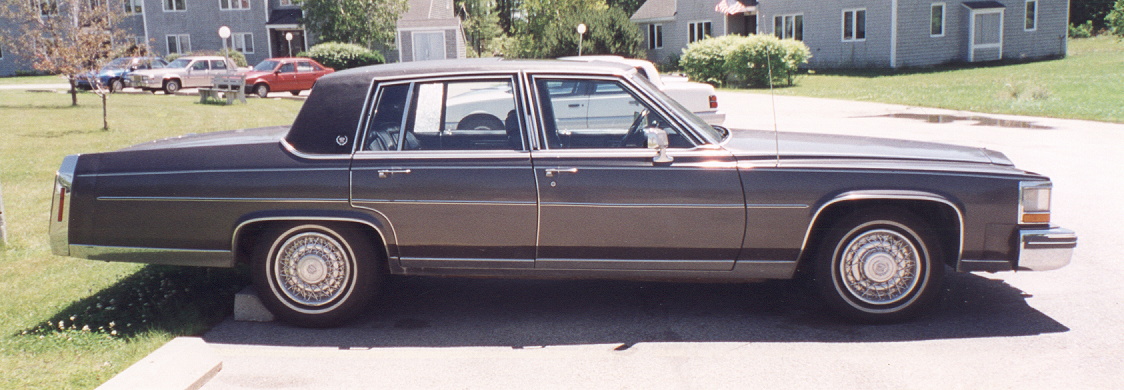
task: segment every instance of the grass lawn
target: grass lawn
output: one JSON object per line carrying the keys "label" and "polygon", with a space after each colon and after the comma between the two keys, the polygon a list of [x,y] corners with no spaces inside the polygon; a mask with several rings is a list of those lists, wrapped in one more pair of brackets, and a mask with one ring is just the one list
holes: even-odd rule
{"label": "grass lawn", "polygon": [[46,76],[13,77],[0,77],[0,85],[38,84],[65,84],[67,83],[66,79],[59,76],[51,75]]}
{"label": "grass lawn", "polygon": [[795,87],[775,89],[777,94],[878,102],[985,112],[1118,122],[1124,122],[1124,43],[1109,36],[1087,39],[1070,39],[1068,55],[1065,59],[1017,64],[963,68],[922,69],[899,71],[856,71],[820,72],[799,77]]}
{"label": "grass lawn", "polygon": [[100,98],[90,93],[79,94],[79,107],[71,107],[68,94],[0,90],[0,184],[9,243],[0,249],[0,339],[0,389],[51,388],[94,388],[179,334],[197,334],[230,312],[234,290],[246,282],[244,273],[233,270],[148,266],[137,264],[107,263],[55,256],[50,252],[47,233],[53,175],[65,155],[113,150],[146,141],[189,133],[285,124],[290,124],[302,101],[250,99],[246,105],[221,106],[196,104],[197,98],[141,94],[116,94],[109,96],[109,131],[102,131]]}

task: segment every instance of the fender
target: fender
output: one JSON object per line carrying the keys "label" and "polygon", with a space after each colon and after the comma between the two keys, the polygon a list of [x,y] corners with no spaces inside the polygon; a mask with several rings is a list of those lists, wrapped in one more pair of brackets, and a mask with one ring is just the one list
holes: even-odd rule
{"label": "fender", "polygon": [[[389,221],[385,220],[381,215],[377,216],[359,211],[343,210],[265,210],[248,214],[238,219],[231,238],[232,253],[237,253],[239,240],[244,233],[244,228],[266,222],[293,221],[347,222],[360,224],[369,227],[379,235],[379,239],[385,248],[388,261],[395,262],[398,257],[395,235]],[[232,266],[235,259],[232,258]]]}

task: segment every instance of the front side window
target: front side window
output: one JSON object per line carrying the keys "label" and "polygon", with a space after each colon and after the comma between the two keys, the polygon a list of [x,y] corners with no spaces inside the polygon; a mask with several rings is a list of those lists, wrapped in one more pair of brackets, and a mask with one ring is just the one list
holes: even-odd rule
{"label": "front side window", "polygon": [[662,48],[662,27],[664,26],[657,24],[649,24],[648,27],[648,49],[658,49]]}
{"label": "front side window", "polygon": [[561,78],[535,80],[539,98],[539,110],[545,138],[550,149],[625,148],[647,148],[647,139],[643,129],[651,127],[663,128],[668,134],[671,147],[692,147],[693,145],[659,113],[640,99],[618,80],[594,80]]}
{"label": "front side window", "polygon": [[1029,0],[1025,2],[1025,20],[1024,29],[1027,31],[1032,31],[1036,30],[1037,20],[1037,0]]}
{"label": "front side window", "polygon": [[204,60],[193,62],[190,67],[191,70],[200,71],[204,71],[208,70],[208,62]]}
{"label": "front side window", "polygon": [[930,19],[931,23],[930,28],[930,35],[933,37],[940,37],[944,36],[945,24],[945,3],[935,3],[931,5],[931,12]]}
{"label": "front side window", "polygon": [[178,11],[186,11],[186,0],[163,0],[163,8],[165,12]]}
{"label": "front side window", "polygon": [[422,82],[392,85],[380,88],[377,94],[377,102],[362,149],[370,151],[435,150],[522,150],[524,146],[522,126],[517,111],[511,79]]}
{"label": "front side window", "polygon": [[865,40],[865,28],[866,10],[858,9],[860,10],[847,10],[843,11],[842,22],[842,41],[860,41]]}
{"label": "front side window", "polygon": [[293,63],[286,63],[282,65],[281,66],[278,71],[281,73],[291,73],[295,72],[295,68]]}
{"label": "front side window", "polygon": [[792,39],[802,41],[803,23],[803,14],[796,14],[794,15],[778,15],[774,17],[774,35],[781,39]]}
{"label": "front side window", "polygon": [[712,36],[712,23],[708,21],[706,22],[689,23],[688,44],[696,41],[705,39],[708,37]]}

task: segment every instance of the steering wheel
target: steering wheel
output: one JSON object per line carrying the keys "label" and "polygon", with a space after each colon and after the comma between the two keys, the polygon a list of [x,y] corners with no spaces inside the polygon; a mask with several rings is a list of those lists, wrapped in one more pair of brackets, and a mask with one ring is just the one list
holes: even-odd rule
{"label": "steering wheel", "polygon": [[642,141],[647,139],[643,134],[643,130],[648,121],[649,110],[645,108],[638,115],[631,124],[621,142],[622,146],[626,147],[633,146],[646,146],[641,142],[634,145],[631,142],[636,142],[638,137]]}

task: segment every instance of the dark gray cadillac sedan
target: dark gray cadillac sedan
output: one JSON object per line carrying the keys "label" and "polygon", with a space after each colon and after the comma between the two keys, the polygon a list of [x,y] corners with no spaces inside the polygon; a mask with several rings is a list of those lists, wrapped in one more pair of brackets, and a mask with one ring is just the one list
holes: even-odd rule
{"label": "dark gray cadillac sedan", "polygon": [[898,321],[916,316],[939,295],[945,271],[1051,270],[1068,264],[1077,240],[1074,232],[1050,225],[1051,181],[1043,176],[1015,168],[1003,154],[983,149],[895,140],[727,129],[706,124],[662,93],[630,67],[615,64],[481,59],[391,64],[344,71],[320,79],[292,126],[229,131],[165,139],[110,152],[67,156],[57,174],[49,233],[55,254],[99,260],[218,267],[248,263],[261,300],[277,317],[301,326],[332,326],[368,308],[386,274],[492,277],[587,278],[741,282],[807,277],[827,304],[844,316],[864,322]]}

